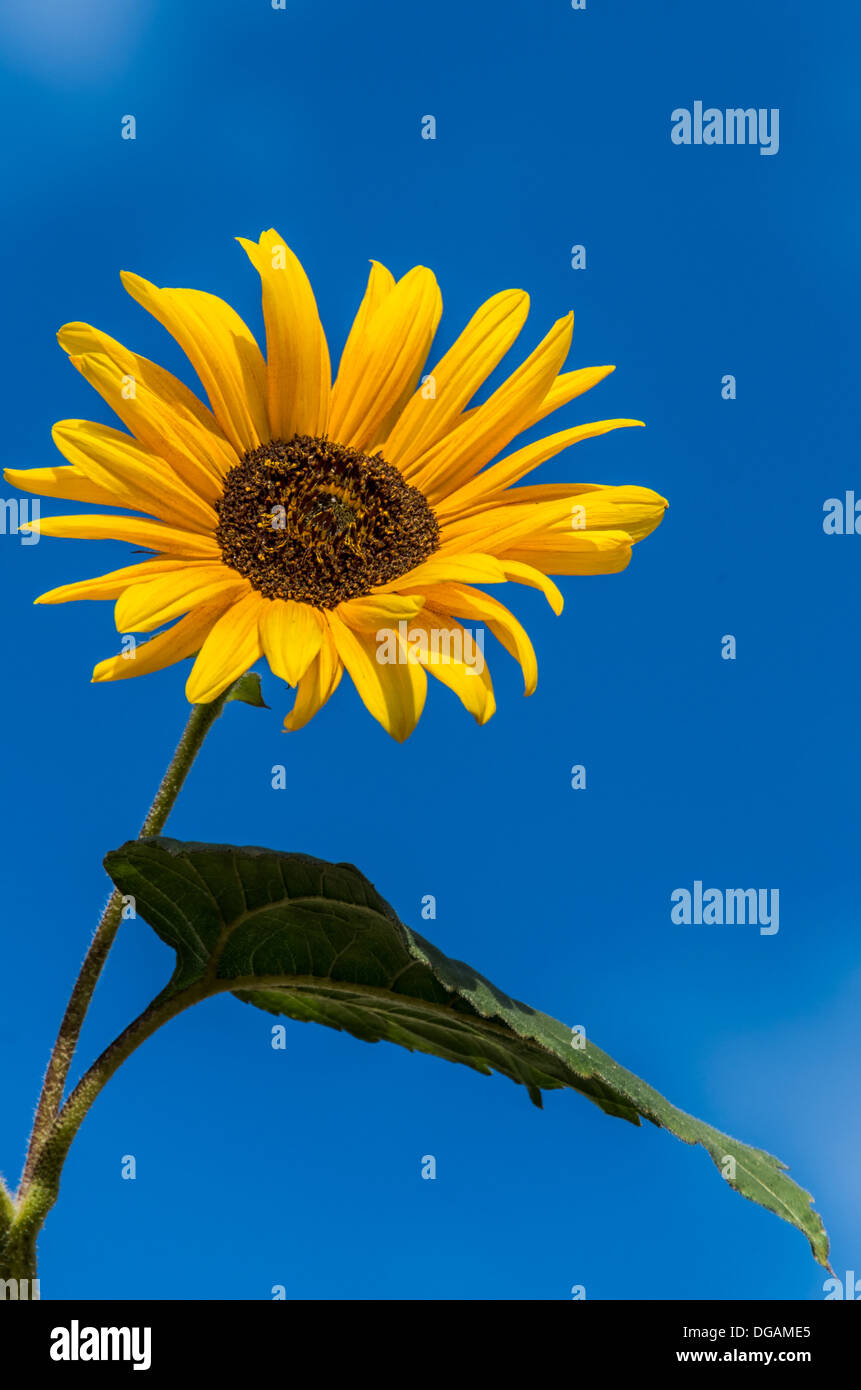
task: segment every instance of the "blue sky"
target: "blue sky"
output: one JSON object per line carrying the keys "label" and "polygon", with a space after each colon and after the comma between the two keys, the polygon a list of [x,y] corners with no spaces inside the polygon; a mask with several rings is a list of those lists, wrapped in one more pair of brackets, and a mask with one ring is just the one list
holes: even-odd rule
{"label": "blue sky", "polygon": [[[510,595],[539,653],[539,690],[527,701],[511,659],[489,642],[499,712],[483,730],[436,684],[416,734],[399,748],[368,717],[347,681],[314,724],[293,737],[280,731],[289,692],[267,672],[268,713],[233,705],[215,728],[168,828],[177,838],[265,845],[358,863],[406,920],[520,998],[572,1024],[686,1110],[781,1157],[815,1198],[832,1237],[835,1272],[861,1266],[857,1021],[861,991],[857,851],[858,537],[823,534],[823,502],[857,489],[858,369],[857,12],[849,4],[659,4],[440,0],[417,10],[391,0],[346,4],[144,0],[130,11],[103,0],[8,2],[0,17],[6,324],[4,463],[21,468],[56,462],[49,427],[58,417],[110,418],[53,341],[62,322],[84,318],[195,383],[175,344],[121,289],[119,269],[220,294],[260,328],[257,278],[234,239],[274,225],[306,263],[335,352],[340,348],[373,256],[400,274],[417,262],[436,270],[446,306],[436,348],[445,348],[482,299],[513,285],[533,296],[523,353],[570,307],[576,311],[571,366],[616,362],[617,373],[550,423],[630,415],[648,425],[580,444],[544,468],[543,480],[646,484],[670,498],[668,518],[622,576],[562,581],[567,607],[558,620],[531,590]],[[292,1023],[285,1052],[270,1049],[271,1018],[221,997],[173,1022],[136,1055],[100,1098],[76,1141],[40,1246],[44,1297],[266,1298],[281,1283],[289,1298],[564,1299],[581,1283],[590,1298],[821,1298],[823,1277],[801,1234],[729,1191],[703,1151],[611,1119],[572,1093],[550,1093],[542,1114],[509,1081]],[[3,920],[1,1170],[16,1175],[47,1051],[107,888],[101,856],[134,834],[184,720],[184,669],[114,685],[90,685],[91,666],[118,649],[110,604],[33,609],[31,598],[52,586],[131,562],[126,545],[0,537],[5,606]],[[86,1062],[163,986],[172,957],[141,920],[124,928],[83,1035]],[[780,889],[780,932],[672,924],[669,894],[692,884]],[[671,112],[694,104],[780,109],[780,152],[672,144]],[[571,764],[587,766],[587,790],[570,789]],[[436,895],[437,921],[421,923],[420,901]],[[437,140],[419,138],[423,115],[437,116]],[[274,763],[286,764],[288,790],[271,789]],[[720,659],[724,633],[737,638],[737,660]],[[570,268],[571,245],[586,246],[586,270]],[[121,1181],[124,1154],[137,1157],[137,1180]],[[437,1157],[437,1180],[419,1177],[426,1153]],[[119,138],[126,114],[136,116],[137,139]],[[721,399],[724,375],[736,376],[737,399]]]}

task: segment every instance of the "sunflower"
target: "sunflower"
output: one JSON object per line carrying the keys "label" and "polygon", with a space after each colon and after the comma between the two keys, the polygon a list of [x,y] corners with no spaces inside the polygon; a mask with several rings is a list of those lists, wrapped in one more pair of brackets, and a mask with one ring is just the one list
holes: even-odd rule
{"label": "sunflower", "polygon": [[[328,702],[346,668],[369,712],[400,742],[412,732],[423,708],[428,672],[451,689],[480,724],[496,709],[490,675],[463,657],[461,620],[482,624],[521,663],[527,695],[536,688],[537,663],[528,635],[508,609],[477,586],[513,582],[542,590],[557,615],[564,600],[550,576],[616,573],[628,565],[633,544],[658,526],[667,503],[645,487],[558,484],[514,487],[532,470],[576,441],[642,422],[615,418],[565,429],[494,460],[517,435],[595,385],[614,369],[609,366],[562,371],[572,338],[573,313],[561,318],[523,363],[477,407],[472,398],[512,346],[527,316],[528,295],[507,290],[484,302],[429,374],[421,375],[440,319],[441,295],[433,272],[419,265],[398,280],[375,261],[332,383],[329,351],[308,277],[297,258],[273,229],[254,242],[239,239],[261,278],[267,357],[230,305],[205,291],[158,287],[124,272],[124,287],[177,341],[197,373],[209,406],[171,374],[86,323],[67,324],[57,337],[75,367],[109,404],[128,432],[81,420],[62,420],[52,434],[67,466],[5,471],[7,480],[25,491],[124,511],[44,518],[27,528],[48,536],[120,540],[151,552],[151,559],[49,591],[37,603],[111,598],[120,634],[158,634],[94,668],[94,682],[147,674],[194,655],[185,693],[192,704],[211,702],[262,657],[297,693],[285,727],[300,729]],[[397,659],[380,660],[380,634],[395,635]]]}

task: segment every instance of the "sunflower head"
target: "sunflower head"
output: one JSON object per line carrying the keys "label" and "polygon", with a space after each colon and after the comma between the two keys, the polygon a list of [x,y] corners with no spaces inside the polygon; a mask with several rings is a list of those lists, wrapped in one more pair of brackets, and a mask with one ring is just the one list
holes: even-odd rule
{"label": "sunflower head", "polygon": [[366,594],[407,574],[439,547],[440,528],[423,492],[407,483],[399,471],[378,453],[373,457],[323,438],[295,436],[289,441],[274,440],[247,454],[225,477],[223,494],[215,506],[220,520],[215,534],[226,562],[268,598],[292,599],[323,609],[335,609],[340,603]]}
{"label": "sunflower head", "polygon": [[450,688],[480,724],[495,712],[493,688],[487,667],[473,663],[463,619],[490,631],[521,664],[527,695],[535,689],[538,668],[529,638],[517,620],[484,586],[513,582],[541,589],[558,614],[563,599],[551,576],[618,572],[630,562],[632,546],[660,523],[667,502],[648,488],[563,483],[520,485],[532,470],[577,441],[641,421],[616,418],[568,428],[506,454],[516,436],[604,379],[612,366],[562,371],[571,342],[572,314],[561,319],[509,377],[478,406],[473,398],[521,333],[529,305],[524,291],[506,290],[484,303],[428,374],[422,373],[441,314],[440,290],[431,271],[417,266],[399,280],[375,261],[333,380],[328,346],[309,281],[299,261],[273,229],[243,246],[261,278],[267,354],[229,304],[206,292],[159,287],[124,273],[125,288],[176,338],[197,374],[208,404],[172,375],[86,323],[68,324],[58,336],[74,365],[109,403],[126,429],[67,419],[53,428],[64,466],[6,471],[6,479],[25,491],[115,510],[34,520],[28,528],[47,535],[116,540],[150,551],[149,559],[52,590],[37,602],[111,598],[119,632],[153,634],[129,653],[99,662],[92,678],[99,682],[144,674],[194,656],[185,691],[191,703],[210,702],[262,657],[297,693],[285,727],[300,729],[328,702],[346,669],[370,713],[399,741],[409,735],[422,712],[428,673]]}

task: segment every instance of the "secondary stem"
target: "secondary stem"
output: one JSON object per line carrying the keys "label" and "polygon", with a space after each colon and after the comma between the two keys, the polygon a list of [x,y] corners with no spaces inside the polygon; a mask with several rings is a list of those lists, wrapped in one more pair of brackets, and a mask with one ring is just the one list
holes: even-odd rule
{"label": "secondary stem", "polygon": [[[35,1274],[35,1252],[38,1233],[58,1194],[62,1169],[70,1147],[83,1121],[97,1096],[123,1063],[161,1027],[184,1011],[217,994],[260,984],[262,976],[217,980],[212,964],[206,974],[195,983],[175,993],[166,988],[147,1007],[100,1055],[77,1084],[57,1116],[35,1162],[33,1175],[26,1196],[19,1200],[16,1218],[6,1243],[0,1250],[0,1278],[33,1278]],[[270,976],[262,981],[271,987],[295,985],[296,976]]]}
{"label": "secondary stem", "polygon": [[159,996],[114,1041],[84,1075],[55,1119],[33,1163],[33,1170],[26,1190],[19,1193],[16,1218],[5,1243],[0,1249],[0,1277],[33,1279],[36,1271],[36,1242],[40,1228],[56,1199],[63,1165],[70,1146],[83,1119],[97,1095],[123,1062],[160,1027],[185,1009],[201,1001],[207,994],[207,982],[202,982],[169,999]]}
{"label": "secondary stem", "polygon": [[13,1202],[0,1176],[0,1240],[2,1240],[15,1218],[16,1210]]}
{"label": "secondary stem", "polygon": [[[122,920],[122,895],[115,888],[105,908],[71,994],[47,1068],[31,1134],[26,1162],[17,1198],[19,1206],[28,1191],[39,1155],[60,1109],[68,1074],[86,1014],[99,978]],[[212,703],[193,706],[186,727],[141,828],[138,838],[159,834],[164,827],[187,775],[209,729],[221,713],[231,691],[231,687]]]}

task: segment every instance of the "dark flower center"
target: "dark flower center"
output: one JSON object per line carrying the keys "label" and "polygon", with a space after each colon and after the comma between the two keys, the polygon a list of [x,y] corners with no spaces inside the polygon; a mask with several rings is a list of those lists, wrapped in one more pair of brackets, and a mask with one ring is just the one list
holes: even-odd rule
{"label": "dark flower center", "polygon": [[274,440],[249,453],[225,477],[223,495],[216,504],[219,520],[216,535],[225,563],[245,577],[266,597],[296,600],[329,609],[350,598],[366,595],[376,586],[399,579],[439,548],[439,526],[423,493],[406,483],[398,470],[377,454],[369,456],[324,438],[297,435],[288,441]]}

